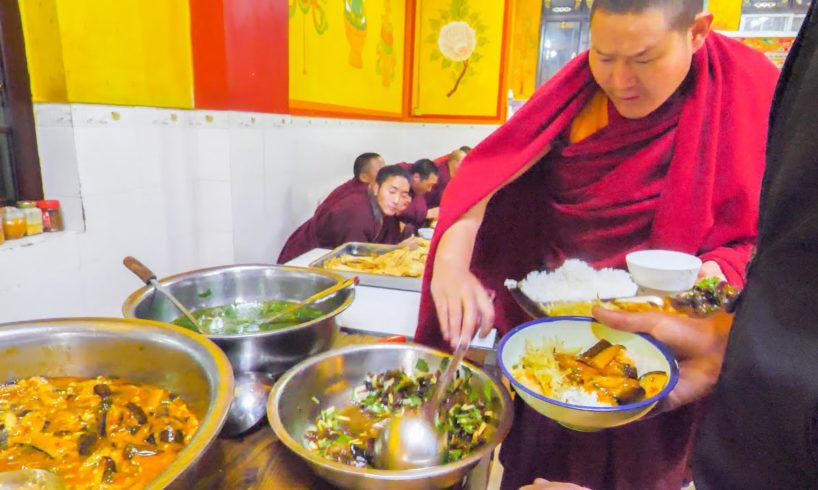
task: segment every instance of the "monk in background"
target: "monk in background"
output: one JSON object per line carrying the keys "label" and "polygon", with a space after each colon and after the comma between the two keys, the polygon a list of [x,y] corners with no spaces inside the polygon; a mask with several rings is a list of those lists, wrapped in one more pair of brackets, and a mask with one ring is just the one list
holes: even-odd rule
{"label": "monk in background", "polygon": [[288,239],[278,259],[278,263],[285,263],[315,248],[333,249],[347,242],[364,242],[369,243],[413,245],[417,242],[410,228],[405,227],[398,219],[397,215],[404,203],[409,199],[410,179],[408,172],[402,168],[394,165],[381,168],[374,182],[372,182],[366,192],[353,192],[326,206],[320,205],[314,216],[298,228]]}
{"label": "monk in background", "polygon": [[375,181],[377,175],[380,169],[385,166],[385,160],[377,153],[368,152],[360,155],[355,159],[353,166],[353,177],[336,188],[322,201],[321,205],[330,205],[340,199],[352,193],[359,192],[365,192],[371,183]]}
{"label": "monk in background", "polygon": [[400,213],[400,219],[404,222],[416,229],[423,227],[426,221],[437,218],[439,212],[438,208],[430,208],[426,201],[426,195],[430,192],[437,186],[439,179],[439,169],[431,159],[420,159],[413,164],[403,163],[397,165],[407,170],[411,176],[411,188],[410,193],[411,201],[408,207]]}
{"label": "monk in background", "polygon": [[437,186],[425,196],[427,204],[430,208],[440,207],[443,194],[449,182],[454,176],[463,160],[472,149],[467,146],[462,146],[441,159],[436,159],[435,162],[439,170],[439,178]]}
{"label": "monk in background", "polygon": [[[497,327],[501,334],[528,319],[502,285],[506,278],[521,279],[532,270],[555,269],[568,258],[580,258],[595,267],[625,268],[625,254],[640,249],[672,249],[700,256],[707,276],[723,276],[740,287],[755,239],[769,110],[778,72],[762,54],[711,30],[712,16],[702,12],[701,0],[594,0],[591,13],[590,32],[591,50],[575,58],[550,80],[512,118],[473,150],[448,186],[426,267],[416,340],[445,349],[462,336]],[[633,424],[595,433],[572,432],[545,418],[517,399],[513,429],[502,445],[503,489],[517,489],[539,478],[579,484],[594,489],[679,489],[689,477],[689,453],[702,409],[695,404]],[[498,292],[492,304],[486,289]]]}

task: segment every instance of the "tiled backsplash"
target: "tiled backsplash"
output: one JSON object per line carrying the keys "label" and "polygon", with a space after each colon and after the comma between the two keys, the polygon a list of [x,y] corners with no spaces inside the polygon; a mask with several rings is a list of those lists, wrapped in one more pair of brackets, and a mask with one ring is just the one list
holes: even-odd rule
{"label": "tiled backsplash", "polygon": [[317,202],[339,183],[351,177],[353,159],[366,150],[380,152],[389,163],[439,156],[463,144],[476,145],[494,126],[423,124],[304,118],[267,114],[83,105],[36,104],[38,142],[46,194],[62,201],[70,233],[26,247],[0,250],[0,322],[63,315],[120,315],[119,308],[126,296],[141,285],[120,263],[124,255],[138,256],[161,276],[207,266],[252,262],[273,263],[288,234],[312,213]]}

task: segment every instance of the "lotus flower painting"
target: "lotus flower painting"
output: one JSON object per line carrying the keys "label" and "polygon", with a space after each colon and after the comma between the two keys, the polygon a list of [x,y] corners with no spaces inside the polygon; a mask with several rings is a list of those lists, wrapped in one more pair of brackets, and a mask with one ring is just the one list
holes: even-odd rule
{"label": "lotus flower painting", "polygon": [[425,40],[427,44],[435,44],[437,48],[431,52],[431,61],[440,61],[440,68],[449,73],[453,83],[445,95],[450,98],[457,93],[459,87],[467,81],[470,72],[475,70],[474,65],[479,62],[482,57],[481,50],[488,42],[485,33],[485,28],[479,12],[473,11],[469,0],[452,0],[446,9],[440,10],[437,16],[428,20],[430,30]]}

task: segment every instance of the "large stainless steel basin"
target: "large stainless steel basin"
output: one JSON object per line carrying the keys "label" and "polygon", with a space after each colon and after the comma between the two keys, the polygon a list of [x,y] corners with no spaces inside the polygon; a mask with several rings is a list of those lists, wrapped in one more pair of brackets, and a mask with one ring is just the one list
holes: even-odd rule
{"label": "large stainless steel basin", "polygon": [[390,471],[358,468],[327,460],[305,447],[303,440],[304,433],[321,410],[333,405],[340,409],[351,404],[351,390],[363,383],[368,373],[377,373],[392,369],[402,369],[408,372],[413,372],[419,358],[424,359],[434,369],[448,354],[415,344],[389,344],[383,343],[354,346],[327,352],[306,360],[292,368],[280,378],[272,390],[267,406],[268,419],[278,438],[294,453],[310,465],[318,475],[340,488],[360,490],[434,490],[450,488],[461,483],[466,475],[504,439],[510,429],[513,417],[510,396],[504,386],[485,372],[468,362],[464,362],[460,369],[470,369],[476,393],[488,394],[500,423],[491,440],[461,460],[450,464],[405,471]]}
{"label": "large stainless steel basin", "polygon": [[155,322],[121,319],[80,318],[72,319],[37,320],[0,325],[0,382],[32,376],[69,376],[92,377],[100,375],[153,384],[180,395],[198,417],[201,424],[197,433],[172,464],[148,486],[152,489],[160,489],[172,484],[177,488],[190,488],[196,477],[195,463],[214,440],[225,421],[233,391],[233,376],[226,356],[211,342],[204,337],[181,328]]}
{"label": "large stainless steel basin", "polygon": [[[168,290],[187,308],[192,311],[239,302],[278,301],[300,301],[343,280],[343,276],[327,271],[307,268],[259,265],[237,265],[212,268],[183,273],[158,280]],[[278,375],[305,358],[329,349],[338,328],[335,317],[349,306],[354,298],[354,290],[347,289],[314,306],[326,314],[314,320],[280,330],[241,335],[208,335],[227,355],[236,373],[248,372]],[[155,292],[153,288],[143,287],[129,296],[121,309],[125,317],[171,322],[180,316],[180,312],[162,295]]]}

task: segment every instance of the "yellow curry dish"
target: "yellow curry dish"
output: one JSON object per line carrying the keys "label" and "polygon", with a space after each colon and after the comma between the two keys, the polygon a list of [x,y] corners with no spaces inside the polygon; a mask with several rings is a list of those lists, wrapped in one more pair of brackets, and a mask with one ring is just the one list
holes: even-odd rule
{"label": "yellow curry dish", "polygon": [[169,465],[189,442],[199,427],[199,421],[182,399],[166,390],[155,386],[102,377],[92,378],[62,377],[55,378],[31,377],[0,385],[0,472],[26,468],[50,471],[62,478],[68,489],[142,489]]}

